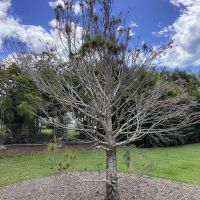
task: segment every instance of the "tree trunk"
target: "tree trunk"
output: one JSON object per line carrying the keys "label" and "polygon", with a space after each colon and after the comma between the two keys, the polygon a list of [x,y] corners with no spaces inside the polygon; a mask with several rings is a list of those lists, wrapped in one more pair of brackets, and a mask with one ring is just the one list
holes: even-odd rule
{"label": "tree trunk", "polygon": [[106,186],[106,196],[105,200],[120,200],[119,192],[118,187],[117,169],[116,149],[117,148],[112,148],[114,149],[107,150],[106,153],[106,177],[107,181]]}

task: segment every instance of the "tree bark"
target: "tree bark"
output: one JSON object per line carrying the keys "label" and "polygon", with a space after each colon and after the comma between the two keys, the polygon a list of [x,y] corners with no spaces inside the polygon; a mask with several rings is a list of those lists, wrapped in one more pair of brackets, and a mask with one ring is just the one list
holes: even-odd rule
{"label": "tree bark", "polygon": [[105,200],[120,200],[119,192],[118,187],[117,169],[117,163],[116,152],[116,148],[113,148],[106,151],[106,177],[107,181],[106,186],[106,196]]}

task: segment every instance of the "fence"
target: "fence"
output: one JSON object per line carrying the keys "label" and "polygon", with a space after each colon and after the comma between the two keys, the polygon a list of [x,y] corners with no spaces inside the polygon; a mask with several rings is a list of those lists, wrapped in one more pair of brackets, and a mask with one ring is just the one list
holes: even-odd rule
{"label": "fence", "polygon": [[40,144],[47,143],[51,142],[54,138],[55,134],[59,134],[59,130],[52,128],[54,127],[43,128],[39,128],[35,127],[31,128],[27,128],[23,127],[19,124],[5,124],[3,128],[2,126],[0,129],[0,144],[8,145],[9,144]]}

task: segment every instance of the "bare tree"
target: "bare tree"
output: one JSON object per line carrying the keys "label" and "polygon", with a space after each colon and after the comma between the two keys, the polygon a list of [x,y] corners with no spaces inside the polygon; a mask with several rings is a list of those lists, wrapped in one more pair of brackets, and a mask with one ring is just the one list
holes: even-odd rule
{"label": "bare tree", "polygon": [[[85,132],[95,142],[97,146],[106,150],[106,200],[120,200],[118,188],[116,148],[131,143],[149,134],[156,136],[164,140],[168,134],[178,134],[181,129],[190,125],[196,121],[196,113],[191,110],[197,103],[187,95],[182,88],[179,88],[180,94],[175,96],[170,96],[169,93],[174,84],[166,80],[160,78],[155,69],[155,65],[165,50],[170,48],[171,44],[156,49],[143,44],[142,48],[137,48],[131,43],[132,39],[132,27],[126,27],[121,15],[114,17],[112,13],[113,4],[113,0],[82,0],[78,5],[72,0],[68,0],[62,5],[58,5],[55,11],[58,32],[63,43],[62,49],[52,50],[43,58],[43,62],[37,60],[32,61],[29,70],[30,74],[40,90],[47,94],[62,105],[68,107],[75,113],[81,113],[89,119],[90,123],[83,125],[81,121],[77,120],[78,125],[77,129]],[[156,79],[155,83],[150,86],[149,81],[149,76]],[[48,65],[48,73],[41,67],[41,63]],[[80,12],[75,11],[77,5]]]}

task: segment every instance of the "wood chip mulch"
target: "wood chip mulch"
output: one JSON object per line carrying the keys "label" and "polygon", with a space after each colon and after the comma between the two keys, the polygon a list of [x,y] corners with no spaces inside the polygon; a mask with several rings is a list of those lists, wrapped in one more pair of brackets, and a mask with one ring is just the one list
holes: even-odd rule
{"label": "wood chip mulch", "polygon": [[[3,187],[0,187],[0,200],[103,200],[105,197],[105,182],[97,181],[105,178],[105,174],[91,173],[69,173],[71,174],[66,174],[33,180],[28,181]],[[181,183],[177,183],[172,181],[164,180],[157,178],[150,177],[144,176],[136,176],[128,174],[119,174],[119,181],[121,200],[200,200],[200,186]],[[91,182],[90,180],[96,180]]]}

